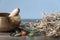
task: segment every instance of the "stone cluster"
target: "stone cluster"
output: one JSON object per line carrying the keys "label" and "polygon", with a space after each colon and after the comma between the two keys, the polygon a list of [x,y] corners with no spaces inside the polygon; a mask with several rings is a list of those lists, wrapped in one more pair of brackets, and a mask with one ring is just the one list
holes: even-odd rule
{"label": "stone cluster", "polygon": [[46,16],[44,12],[43,15],[43,19],[39,22],[34,24],[34,26],[35,26],[37,30],[41,32],[42,31],[46,33],[46,36],[60,36],[60,13],[58,12],[52,12],[51,14],[47,16],[47,14]]}

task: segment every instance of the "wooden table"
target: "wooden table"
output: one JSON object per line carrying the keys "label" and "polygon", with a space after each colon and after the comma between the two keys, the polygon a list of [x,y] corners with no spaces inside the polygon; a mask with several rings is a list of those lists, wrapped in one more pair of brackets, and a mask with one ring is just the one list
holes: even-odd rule
{"label": "wooden table", "polygon": [[9,36],[9,33],[0,33],[0,40],[60,40],[60,36],[59,38],[54,38],[50,37],[52,38],[48,37],[42,36],[30,37],[26,36],[18,37],[13,37]]}

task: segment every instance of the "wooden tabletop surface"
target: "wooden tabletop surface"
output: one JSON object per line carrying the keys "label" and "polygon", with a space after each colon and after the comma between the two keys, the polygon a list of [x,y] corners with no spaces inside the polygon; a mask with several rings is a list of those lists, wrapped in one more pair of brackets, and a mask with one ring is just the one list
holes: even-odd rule
{"label": "wooden tabletop surface", "polygon": [[56,38],[48,37],[42,36],[30,37],[26,36],[18,37],[12,37],[8,35],[11,33],[0,33],[0,40],[60,40],[60,37]]}

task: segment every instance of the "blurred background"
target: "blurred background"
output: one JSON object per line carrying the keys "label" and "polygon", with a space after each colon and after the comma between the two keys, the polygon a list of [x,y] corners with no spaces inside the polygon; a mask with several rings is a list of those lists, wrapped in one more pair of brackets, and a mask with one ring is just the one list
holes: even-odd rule
{"label": "blurred background", "polygon": [[46,14],[50,14],[50,12],[51,10],[60,11],[60,0],[0,0],[0,12],[10,12],[16,8],[20,8],[21,12],[20,10],[20,15],[22,19],[41,19],[42,17],[42,12],[45,11],[48,13]]}

